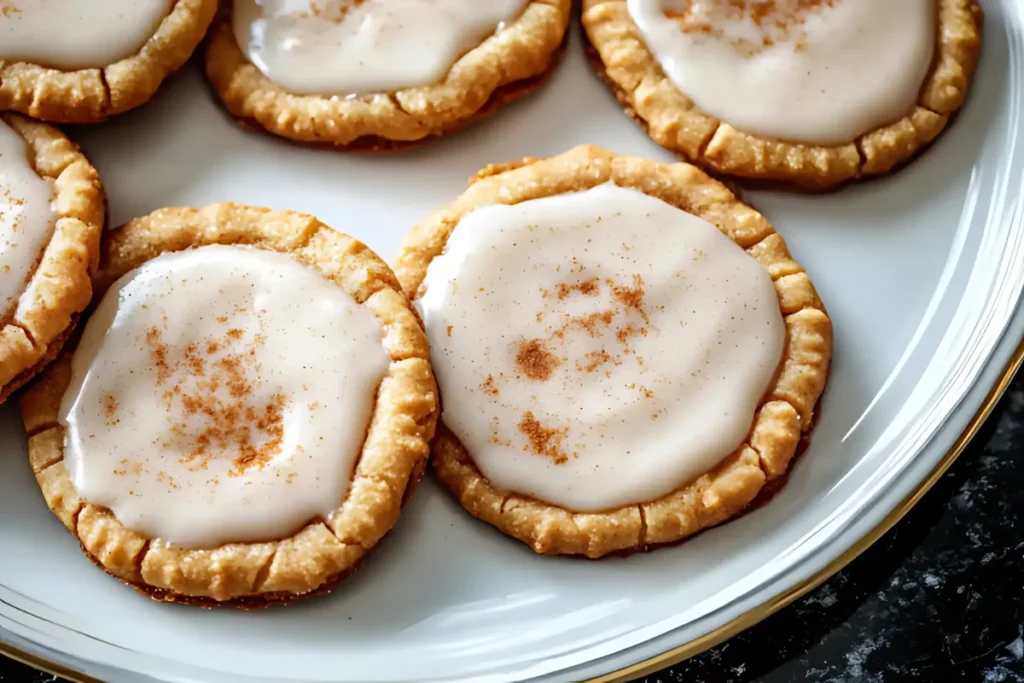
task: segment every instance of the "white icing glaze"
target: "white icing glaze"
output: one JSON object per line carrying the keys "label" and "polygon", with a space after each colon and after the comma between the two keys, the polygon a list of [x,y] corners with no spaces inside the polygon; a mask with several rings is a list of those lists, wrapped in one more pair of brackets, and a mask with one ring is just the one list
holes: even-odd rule
{"label": "white icing glaze", "polygon": [[[868,131],[893,123],[912,111],[932,60],[936,36],[936,4],[935,0],[745,0],[738,3],[716,0],[628,0],[628,11],[669,79],[704,111],[734,127],[753,134],[795,142],[828,145],[849,143]],[[755,23],[754,12],[764,15]]]}
{"label": "white icing glaze", "polygon": [[0,317],[13,311],[42,252],[53,233],[56,217],[52,204],[54,189],[53,181],[38,175],[32,166],[28,144],[20,135],[4,122],[0,120]]}
{"label": "white icing glaze", "polygon": [[388,92],[442,81],[456,60],[521,13],[529,0],[329,0],[233,0],[233,26],[236,39],[243,52],[269,79],[295,93],[344,95]]}
{"label": "white icing glaze", "polygon": [[282,254],[224,246],[207,246],[196,250],[159,256],[121,278],[106,294],[88,323],[73,359],[73,378],[61,404],[60,420],[66,427],[65,462],[75,488],[86,501],[109,508],[124,525],[144,535],[189,547],[215,547],[225,543],[276,540],[292,534],[313,518],[326,518],[343,502],[372,411],[376,390],[390,362],[382,344],[382,327],[373,314],[333,283]]}
{"label": "white icing glaze", "polygon": [[63,70],[71,70],[106,67],[137,53],[156,30],[173,6],[175,0],[0,0],[0,60],[29,62]]}
{"label": "white icing glaze", "polygon": [[462,218],[447,242],[445,253],[431,261],[418,305],[425,322],[443,402],[443,421],[463,443],[484,475],[498,488],[529,495],[572,510],[591,511],[656,499],[709,470],[742,443],[781,357],[786,333],[773,283],[763,267],[709,223],[637,191],[607,184],[583,192],[479,209]]}

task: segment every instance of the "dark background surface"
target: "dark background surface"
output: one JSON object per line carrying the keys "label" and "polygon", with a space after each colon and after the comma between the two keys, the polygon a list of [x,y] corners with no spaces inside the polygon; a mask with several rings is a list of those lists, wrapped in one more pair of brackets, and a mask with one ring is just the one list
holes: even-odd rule
{"label": "dark background surface", "polygon": [[[944,477],[898,525],[848,567],[807,596],[739,636],[677,666],[646,678],[646,683],[733,682],[781,683],[791,681],[837,682],[944,681],[1024,682],[1024,457],[1024,374],[1017,378],[981,432]],[[59,680],[0,657],[0,680],[4,683],[48,683]]]}

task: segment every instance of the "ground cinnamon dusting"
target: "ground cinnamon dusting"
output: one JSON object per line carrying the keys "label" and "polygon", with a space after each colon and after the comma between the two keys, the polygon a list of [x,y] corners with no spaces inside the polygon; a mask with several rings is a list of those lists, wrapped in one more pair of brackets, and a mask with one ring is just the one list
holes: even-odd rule
{"label": "ground cinnamon dusting", "polygon": [[557,465],[568,463],[568,455],[561,449],[561,443],[568,433],[568,429],[553,429],[545,428],[535,417],[532,411],[526,411],[518,425],[518,429],[527,437],[530,452],[549,458]]}
{"label": "ground cinnamon dusting", "polygon": [[509,440],[501,438],[500,431],[500,424],[497,418],[493,418],[490,425],[491,429],[491,433],[490,442],[494,445],[509,447],[513,445]]}
{"label": "ground cinnamon dusting", "polygon": [[559,358],[547,350],[543,340],[537,339],[532,339],[520,343],[516,357],[517,366],[530,380],[545,381],[549,379],[561,362]]}
{"label": "ground cinnamon dusting", "polygon": [[557,293],[558,299],[562,300],[568,297],[572,293],[576,292],[586,296],[591,296],[596,295],[599,291],[598,278],[592,278],[579,283],[571,284],[559,283],[557,289]]}
{"label": "ground cinnamon dusting", "polygon": [[155,325],[146,330],[145,341],[150,349],[151,362],[157,369],[158,374],[157,379],[158,384],[165,382],[170,377],[170,369],[167,362],[167,346],[161,340],[161,331]]}
{"label": "ground cinnamon dusting", "polygon": [[626,351],[629,352],[628,345],[629,338],[635,336],[647,336],[647,329],[643,327],[638,328],[630,323],[617,331],[616,336],[619,342],[625,346],[627,346]]}
{"label": "ground cinnamon dusting", "polygon": [[142,470],[142,466],[140,462],[123,459],[120,462],[121,467],[112,471],[117,476],[127,476],[132,475],[136,476],[140,474]]}
{"label": "ground cinnamon dusting", "polygon": [[[170,415],[182,412],[189,421],[171,424],[170,431],[195,445],[180,461],[194,470],[205,469],[213,458],[229,457],[234,466],[229,475],[240,476],[250,469],[264,467],[279,452],[284,436],[283,418],[287,395],[276,393],[262,405],[252,405],[251,397],[258,394],[258,381],[248,377],[256,348],[233,350],[221,341],[213,339],[187,345],[178,358],[173,359],[158,327],[151,327],[146,331],[145,340],[150,349],[151,361],[157,369],[157,386],[168,386],[162,396]],[[258,334],[256,344],[262,343]]]}
{"label": "ground cinnamon dusting", "polygon": [[721,27],[722,22],[735,21],[750,22],[760,35],[758,40],[740,39],[730,39],[729,43],[737,52],[746,57],[751,57],[768,48],[783,42],[791,42],[798,51],[802,49],[806,34],[804,27],[807,14],[834,5],[836,0],[716,0],[711,2],[696,0],[676,0],[672,9],[665,12],[665,16],[675,21],[684,33],[705,35],[720,39],[726,39],[725,31]]}
{"label": "ground cinnamon dusting", "polygon": [[113,394],[108,393],[103,396],[102,401],[105,418],[105,422],[108,427],[113,426],[120,422],[116,417],[119,406],[119,404],[116,398]]}
{"label": "ground cinnamon dusting", "polygon": [[595,371],[604,364],[614,362],[612,356],[602,349],[602,350],[590,352],[584,356],[586,363],[577,362],[577,371],[590,373]]}
{"label": "ground cinnamon dusting", "polygon": [[488,375],[487,379],[480,385],[483,391],[490,396],[494,397],[498,396],[499,392],[495,384],[493,375]]}
{"label": "ground cinnamon dusting", "polygon": [[636,310],[643,318],[646,322],[648,319],[647,314],[643,307],[643,301],[645,293],[643,286],[643,277],[639,274],[633,274],[633,287],[619,286],[609,279],[607,282],[612,291],[614,298],[620,303],[628,308]]}
{"label": "ground cinnamon dusting", "polygon": [[[649,320],[644,302],[645,293],[643,277],[639,274],[633,274],[630,285],[619,285],[611,279],[600,280],[594,277],[580,282],[558,284],[555,294],[543,289],[542,294],[545,299],[557,298],[563,300],[576,293],[586,296],[599,295],[602,284],[608,287],[613,302],[619,306],[585,315],[569,316],[561,326],[549,331],[551,340],[563,340],[567,332],[574,330],[584,330],[591,338],[599,338],[607,329],[613,329],[617,314],[633,312],[638,314],[646,324]],[[544,345],[544,340],[535,339],[521,344],[518,351],[516,361],[523,373],[532,380],[547,380],[555,368],[566,360],[553,355]],[[587,353],[582,361],[577,361],[574,366],[578,372],[593,372],[608,363],[621,364],[615,356],[603,349]],[[615,329],[616,338],[623,347],[622,353],[631,354],[629,339],[635,336],[647,336],[648,328],[627,322]],[[537,313],[536,320],[541,323],[546,313],[542,310]],[[637,358],[637,362],[642,364],[642,359]]]}
{"label": "ground cinnamon dusting", "polygon": [[305,17],[315,17],[327,20],[332,22],[339,23],[345,18],[349,11],[361,5],[366,0],[312,0],[309,3],[309,11],[298,13],[298,16]]}
{"label": "ground cinnamon dusting", "polygon": [[200,376],[204,374],[205,370],[205,358],[200,351],[198,346],[193,343],[187,346],[184,353],[184,358],[189,371],[193,375]]}
{"label": "ground cinnamon dusting", "polygon": [[562,338],[567,330],[576,327],[586,330],[590,336],[595,337],[600,336],[600,330],[599,325],[610,326],[614,317],[614,312],[609,310],[573,318],[564,326],[555,332],[556,338]]}
{"label": "ground cinnamon dusting", "polygon": [[[3,201],[0,204],[0,219],[6,215],[13,216],[10,219],[10,227],[13,232],[19,231],[23,226],[23,222],[26,217],[24,211],[18,210],[25,206],[27,202],[24,198],[15,196],[9,187],[0,186],[0,197]],[[17,246],[17,243],[7,242],[12,248]],[[10,209],[10,213],[4,210],[5,205]]]}

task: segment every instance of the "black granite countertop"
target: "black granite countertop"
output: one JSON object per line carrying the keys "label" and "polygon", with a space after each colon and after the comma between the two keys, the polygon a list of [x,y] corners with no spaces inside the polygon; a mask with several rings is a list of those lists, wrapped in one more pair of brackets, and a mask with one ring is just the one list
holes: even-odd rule
{"label": "black granite countertop", "polygon": [[[780,683],[803,680],[824,683],[911,681],[947,681],[1024,682],[1024,416],[1024,372],[1015,381],[980,434],[924,499],[893,529],[852,564],[803,599],[729,641],[683,663],[645,679],[647,683],[691,682]],[[0,680],[4,683],[40,683],[60,680],[0,658]]]}

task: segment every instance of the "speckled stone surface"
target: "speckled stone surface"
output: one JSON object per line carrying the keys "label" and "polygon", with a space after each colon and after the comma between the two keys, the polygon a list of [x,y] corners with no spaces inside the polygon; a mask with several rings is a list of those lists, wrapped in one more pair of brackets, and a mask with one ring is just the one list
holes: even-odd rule
{"label": "speckled stone surface", "polygon": [[[731,640],[681,664],[643,679],[647,683],[787,683],[795,680],[822,683],[870,683],[896,681],[972,681],[1024,683],[1024,459],[1024,374],[1018,377],[988,423],[947,474],[895,528],[848,567],[806,597]],[[4,683],[47,683],[60,680],[0,659],[0,680]]]}

